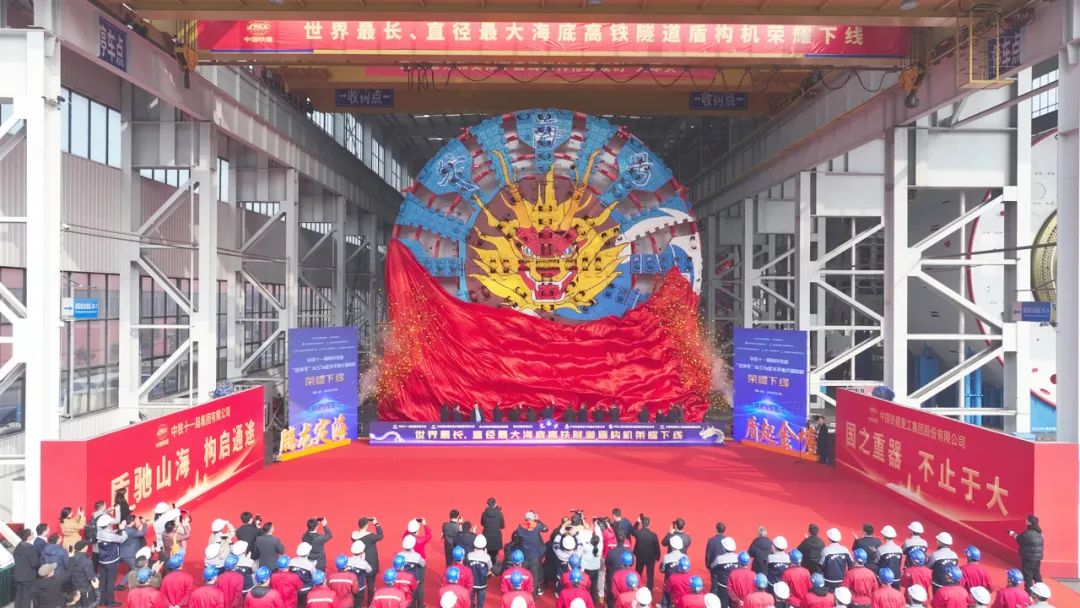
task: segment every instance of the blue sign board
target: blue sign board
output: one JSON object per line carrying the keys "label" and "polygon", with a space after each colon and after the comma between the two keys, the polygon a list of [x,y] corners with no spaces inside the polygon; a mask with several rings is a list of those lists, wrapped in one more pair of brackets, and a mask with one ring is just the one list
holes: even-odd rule
{"label": "blue sign board", "polygon": [[72,318],[75,320],[91,320],[99,318],[99,298],[74,298],[72,309]]}
{"label": "blue sign board", "polygon": [[709,424],[623,423],[564,423],[548,419],[532,423],[451,422],[447,423],[399,422],[373,421],[370,426],[370,444],[377,445],[615,445],[661,446],[684,445],[724,445],[725,434],[718,425]]}
{"label": "blue sign board", "polygon": [[340,107],[367,108],[394,108],[395,93],[394,89],[378,88],[350,88],[348,89],[335,89],[335,106]]}
{"label": "blue sign board", "polygon": [[689,92],[689,110],[720,110],[743,111],[748,110],[748,93],[742,92],[698,91]]}
{"label": "blue sign board", "polygon": [[356,327],[291,328],[288,332],[288,377],[289,427],[282,432],[279,454],[283,460],[347,444],[356,438],[358,397],[358,331]]}
{"label": "blue sign board", "polygon": [[802,453],[809,432],[806,428],[808,401],[808,335],[806,331],[736,328],[734,335],[734,367],[733,371],[734,401],[734,439],[792,453]]}
{"label": "blue sign board", "polygon": [[114,25],[104,17],[99,17],[99,59],[122,71],[127,71],[128,30]]}
{"label": "blue sign board", "polygon": [[1031,301],[1027,302],[1014,302],[1013,321],[1041,323],[1052,323],[1052,302]]}

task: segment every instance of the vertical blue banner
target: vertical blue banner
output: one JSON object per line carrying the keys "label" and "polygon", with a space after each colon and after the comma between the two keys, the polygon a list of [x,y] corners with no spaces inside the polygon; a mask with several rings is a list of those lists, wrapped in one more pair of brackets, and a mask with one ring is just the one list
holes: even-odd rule
{"label": "vertical blue banner", "polygon": [[808,402],[808,333],[804,331],[736,328],[734,334],[734,440],[786,453],[800,454],[812,433],[806,429]]}
{"label": "vertical blue banner", "polygon": [[349,444],[357,436],[358,381],[358,331],[356,327],[292,328],[288,332],[288,406],[289,426],[282,432],[279,453],[282,461]]}

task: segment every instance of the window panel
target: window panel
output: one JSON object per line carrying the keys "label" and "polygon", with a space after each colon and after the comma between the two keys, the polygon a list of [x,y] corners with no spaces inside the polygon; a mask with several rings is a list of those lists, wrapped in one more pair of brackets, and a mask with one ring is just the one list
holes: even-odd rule
{"label": "window panel", "polygon": [[[71,91],[62,87],[61,95],[66,101],[62,103],[60,110],[61,118],[61,148],[63,152],[70,152],[70,123],[71,101]],[[1,118],[0,122],[4,122]]]}
{"label": "window panel", "polygon": [[90,103],[90,153],[89,158],[95,162],[106,163],[108,155],[108,143],[107,139],[108,127],[108,109],[103,105],[92,100]]}
{"label": "window panel", "polygon": [[90,141],[89,137],[90,121],[89,99],[74,92],[71,98],[71,112],[70,133],[71,139],[70,150],[72,154],[86,158],[89,154],[89,147]]}
{"label": "window panel", "polygon": [[121,163],[121,113],[110,108],[108,111],[108,124],[107,135],[108,145],[107,164],[114,167],[120,167]]}

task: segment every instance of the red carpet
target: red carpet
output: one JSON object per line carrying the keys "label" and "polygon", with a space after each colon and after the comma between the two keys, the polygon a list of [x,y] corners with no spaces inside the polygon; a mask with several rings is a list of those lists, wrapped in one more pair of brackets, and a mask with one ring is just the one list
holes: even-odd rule
{"label": "red carpet", "polygon": [[[736,446],[708,448],[436,447],[375,447],[359,444],[268,467],[198,506],[193,513],[195,528],[189,555],[201,556],[210,520],[223,516],[239,526],[239,514],[245,510],[261,513],[265,521],[273,521],[289,553],[295,550],[308,517],[327,516],[335,537],[327,546],[330,558],[347,551],[350,535],[360,516],[378,516],[387,537],[379,546],[382,568],[388,567],[410,517],[426,516],[434,536],[427,552],[429,563],[427,606],[438,606],[434,593],[444,568],[440,526],[452,507],[461,510],[465,518],[477,523],[488,496],[501,502],[507,521],[506,540],[527,509],[535,510],[549,526],[557,525],[561,516],[578,507],[590,514],[608,514],[616,506],[632,519],[642,511],[651,517],[653,529],[662,537],[673,519],[681,516],[688,522],[694,571],[706,578],[702,552],[717,520],[724,521],[742,551],[751,541],[758,525],[767,525],[770,536],[785,535],[793,547],[805,536],[807,523],[840,528],[848,546],[864,522],[893,525],[904,537],[907,524],[914,519],[922,520],[931,539],[940,526],[857,479],[833,469],[750,448]],[[982,547],[985,563],[993,570],[995,585],[1004,585],[1004,571],[1016,558],[990,554],[990,547]],[[1055,605],[1080,605],[1080,596],[1053,582]],[[959,553],[969,540],[953,531]],[[487,607],[498,606],[499,592],[488,594]],[[543,607],[554,605],[550,592],[542,600]]]}

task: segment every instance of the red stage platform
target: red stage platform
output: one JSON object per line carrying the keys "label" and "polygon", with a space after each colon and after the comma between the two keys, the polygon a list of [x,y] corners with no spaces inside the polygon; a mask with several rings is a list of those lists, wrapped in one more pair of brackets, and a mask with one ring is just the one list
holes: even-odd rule
{"label": "red stage platform", "polygon": [[[817,464],[742,446],[690,448],[520,447],[376,447],[361,443],[266,468],[198,505],[193,512],[195,527],[190,555],[201,555],[210,520],[222,516],[237,524],[241,511],[254,510],[277,526],[277,533],[291,553],[298,543],[307,517],[327,516],[335,536],[327,546],[330,557],[345,552],[359,516],[375,515],[382,523],[387,538],[379,544],[381,564],[388,566],[410,517],[426,516],[435,534],[427,553],[429,563],[428,606],[437,606],[435,576],[441,576],[444,566],[439,527],[451,508],[461,509],[463,516],[476,524],[488,496],[501,502],[507,521],[506,539],[528,509],[536,510],[550,527],[572,508],[584,508],[588,514],[608,514],[616,506],[633,519],[641,511],[652,517],[654,531],[663,536],[673,518],[684,517],[693,540],[689,552],[695,572],[704,575],[703,550],[717,520],[725,522],[742,550],[751,541],[758,525],[767,525],[770,536],[785,535],[793,547],[804,537],[808,522],[842,529],[847,545],[865,521],[879,527],[889,523],[903,533],[914,518],[923,522],[931,539],[942,526],[855,477]],[[992,569],[997,587],[1005,583],[1004,571],[1015,562],[1015,556],[993,554],[993,547],[983,546],[984,561]],[[1056,606],[1080,605],[1080,596],[1053,582]],[[970,541],[953,529],[959,551]],[[488,594],[487,607],[498,606],[499,592]],[[541,601],[546,608],[554,604],[550,592]],[[1047,530],[1048,543],[1053,542],[1054,530]]]}

